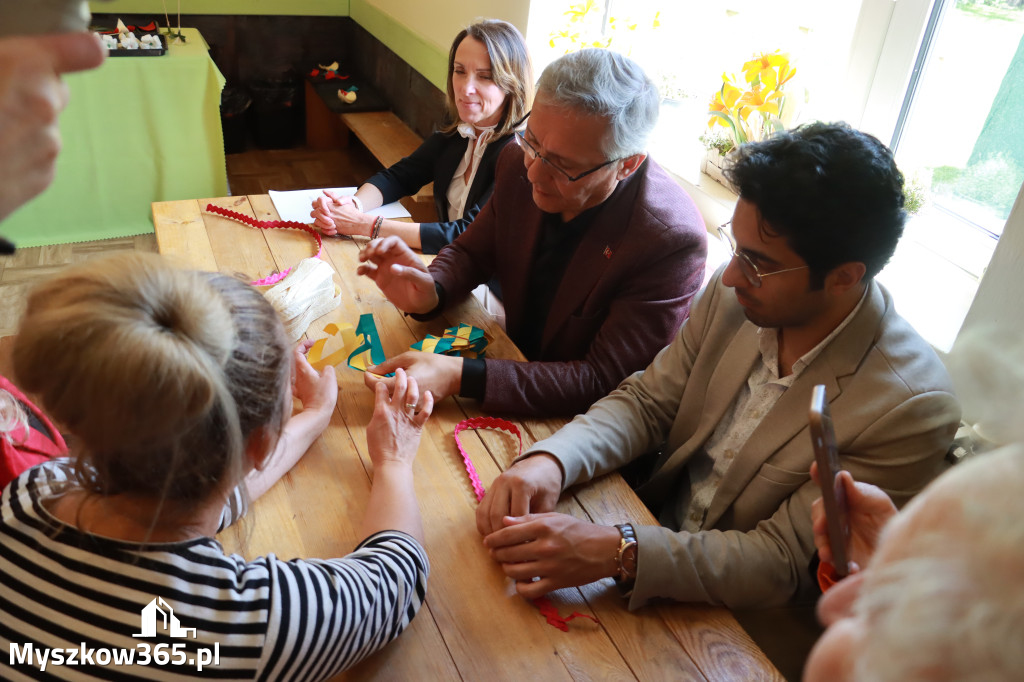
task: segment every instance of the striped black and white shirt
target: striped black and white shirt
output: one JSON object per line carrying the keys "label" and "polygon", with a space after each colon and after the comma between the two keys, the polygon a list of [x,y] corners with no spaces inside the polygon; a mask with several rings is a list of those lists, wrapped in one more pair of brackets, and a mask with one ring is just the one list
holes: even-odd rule
{"label": "striped black and white shirt", "polygon": [[321,680],[351,666],[398,636],[408,625],[423,603],[429,567],[423,547],[404,532],[386,531],[370,536],[345,558],[279,560],[272,554],[250,562],[226,552],[211,538],[145,545],[87,535],[54,519],[40,502],[65,489],[71,476],[69,460],[55,460],[25,472],[1,493],[0,515],[0,679],[176,680],[189,678],[283,680]]}

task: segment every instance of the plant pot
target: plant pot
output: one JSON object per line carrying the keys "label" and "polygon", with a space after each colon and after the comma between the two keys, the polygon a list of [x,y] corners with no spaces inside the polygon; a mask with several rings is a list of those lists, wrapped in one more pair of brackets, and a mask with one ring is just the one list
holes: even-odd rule
{"label": "plant pot", "polygon": [[725,177],[723,171],[730,164],[733,151],[723,156],[716,149],[708,149],[701,163],[701,171],[732,191],[733,189],[731,184]]}

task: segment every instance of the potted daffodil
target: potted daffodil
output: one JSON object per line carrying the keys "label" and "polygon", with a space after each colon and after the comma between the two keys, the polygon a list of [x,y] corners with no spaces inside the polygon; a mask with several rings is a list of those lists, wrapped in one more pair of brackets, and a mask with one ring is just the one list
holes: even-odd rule
{"label": "potted daffodil", "polygon": [[763,140],[775,131],[784,129],[783,117],[788,115],[783,87],[797,72],[790,64],[789,55],[777,50],[771,53],[756,54],[742,66],[743,81],[734,74],[723,73],[721,86],[713,96],[709,106],[708,133],[700,138],[708,150],[702,170],[724,184],[721,172],[728,151],[746,142]]}

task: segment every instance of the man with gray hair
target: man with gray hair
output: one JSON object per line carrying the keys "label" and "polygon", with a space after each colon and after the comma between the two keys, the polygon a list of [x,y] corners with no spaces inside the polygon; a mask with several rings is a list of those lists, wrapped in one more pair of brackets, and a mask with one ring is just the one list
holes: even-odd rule
{"label": "man with gray hair", "polygon": [[[392,303],[421,320],[438,315],[449,301],[462,300],[477,285],[498,278],[507,316],[507,332],[529,361],[467,359],[415,352],[402,353],[372,370],[381,375],[402,367],[438,399],[455,394],[480,400],[486,411],[552,416],[581,413],[631,373],[643,368],[670,339],[688,313],[690,300],[702,284],[706,257],[706,230],[692,199],[646,154],[646,142],[657,120],[658,94],[653,84],[633,61],[610,51],[590,49],[566,55],[547,67],[538,82],[534,107],[525,127],[500,154],[492,197],[463,235],[439,254],[428,269],[400,239],[373,240],[362,253],[359,272],[372,278]],[[367,384],[383,380],[367,372]]]}

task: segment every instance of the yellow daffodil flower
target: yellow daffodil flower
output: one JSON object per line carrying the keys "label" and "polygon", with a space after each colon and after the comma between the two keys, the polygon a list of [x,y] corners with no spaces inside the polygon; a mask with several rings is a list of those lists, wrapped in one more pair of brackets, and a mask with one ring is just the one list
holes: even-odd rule
{"label": "yellow daffodil flower", "polygon": [[740,83],[735,76],[726,72],[722,74],[723,84],[709,104],[709,128],[719,125],[730,130],[737,145],[753,140],[762,140],[775,130],[782,129],[781,114],[785,101],[783,86],[792,79],[797,71],[790,66],[788,53],[776,52],[755,54],[752,59],[744,63],[742,69],[744,82]]}

